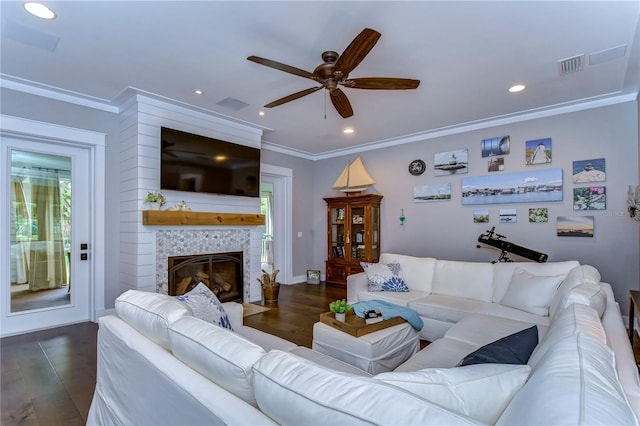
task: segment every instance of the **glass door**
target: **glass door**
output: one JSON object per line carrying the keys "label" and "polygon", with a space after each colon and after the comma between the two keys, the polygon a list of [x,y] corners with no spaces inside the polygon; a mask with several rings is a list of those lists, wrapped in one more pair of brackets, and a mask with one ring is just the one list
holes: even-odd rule
{"label": "glass door", "polygon": [[3,243],[3,251],[9,258],[2,261],[9,266],[2,276],[2,333],[7,334],[60,325],[90,319],[90,288],[92,280],[90,274],[90,215],[91,209],[89,192],[90,178],[89,149],[65,146],[51,143],[2,138],[3,164],[8,166],[2,179],[7,209],[4,216],[8,218],[8,224],[2,225],[8,228],[8,237]]}
{"label": "glass door", "polygon": [[345,251],[345,237],[348,229],[345,227],[346,209],[345,207],[336,207],[330,209],[331,242],[331,256],[335,258],[345,258],[347,253]]}
{"label": "glass door", "polygon": [[351,259],[366,260],[365,241],[365,233],[366,229],[365,210],[365,206],[352,206],[351,211]]}

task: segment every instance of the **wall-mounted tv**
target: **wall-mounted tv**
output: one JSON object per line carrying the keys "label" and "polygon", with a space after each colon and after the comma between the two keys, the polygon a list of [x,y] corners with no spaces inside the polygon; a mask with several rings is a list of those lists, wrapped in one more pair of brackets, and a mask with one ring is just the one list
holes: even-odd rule
{"label": "wall-mounted tv", "polygon": [[254,197],[259,197],[260,169],[260,149],[162,127],[161,132],[161,189],[194,192]]}

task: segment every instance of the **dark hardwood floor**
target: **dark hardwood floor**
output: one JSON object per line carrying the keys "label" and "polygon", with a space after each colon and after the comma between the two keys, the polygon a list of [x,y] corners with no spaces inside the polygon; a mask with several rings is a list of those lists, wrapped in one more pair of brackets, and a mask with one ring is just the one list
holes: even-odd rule
{"label": "dark hardwood floor", "polygon": [[[84,425],[95,386],[96,368],[96,343],[97,323],[82,323],[74,325],[15,336],[0,339],[0,385],[1,413],[0,422],[1,426],[26,425],[32,426],[66,425]],[[330,301],[346,298],[346,290],[322,285],[297,284],[289,286],[281,286],[277,304],[263,305],[272,309],[245,318],[245,324],[281,337],[302,346],[311,347],[313,324],[318,321],[320,313],[327,312]]]}

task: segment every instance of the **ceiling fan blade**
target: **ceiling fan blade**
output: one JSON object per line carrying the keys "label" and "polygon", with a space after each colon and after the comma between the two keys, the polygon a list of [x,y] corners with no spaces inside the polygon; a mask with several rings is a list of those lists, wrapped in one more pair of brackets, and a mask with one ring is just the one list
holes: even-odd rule
{"label": "ceiling fan blade", "polygon": [[365,57],[373,47],[374,47],[381,35],[379,32],[368,28],[365,28],[349,45],[335,63],[334,71],[341,71],[343,76],[347,76]]}
{"label": "ceiling fan blade", "polygon": [[347,118],[353,115],[353,111],[350,103],[347,97],[341,89],[335,89],[331,92],[330,96],[332,103],[338,112],[343,118]]}
{"label": "ceiling fan blade", "polygon": [[263,106],[266,108],[270,108],[275,107],[294,100],[302,97],[317,91],[323,88],[323,86],[319,86],[317,87],[311,88],[298,92],[292,94],[279,99]]}
{"label": "ceiling fan blade", "polygon": [[307,78],[314,80],[315,78],[313,74],[307,71],[291,66],[271,60],[255,56],[248,56],[247,60],[269,67],[292,74],[302,77]]}
{"label": "ceiling fan blade", "polygon": [[358,78],[346,80],[342,83],[345,87],[361,89],[386,90],[396,90],[415,89],[420,85],[420,80],[398,78],[376,77],[371,77],[369,78]]}

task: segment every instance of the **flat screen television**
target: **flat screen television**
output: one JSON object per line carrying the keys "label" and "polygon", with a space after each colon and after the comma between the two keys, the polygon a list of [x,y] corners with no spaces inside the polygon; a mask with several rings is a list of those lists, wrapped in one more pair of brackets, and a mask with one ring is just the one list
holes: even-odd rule
{"label": "flat screen television", "polygon": [[192,192],[254,197],[259,197],[260,169],[260,149],[162,127],[161,132],[161,189]]}

